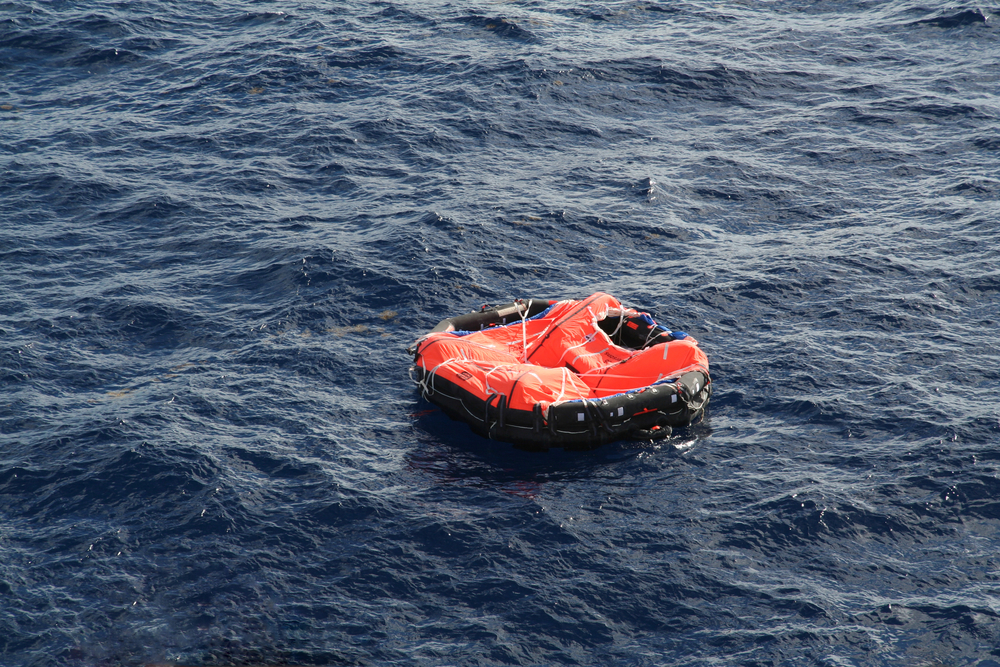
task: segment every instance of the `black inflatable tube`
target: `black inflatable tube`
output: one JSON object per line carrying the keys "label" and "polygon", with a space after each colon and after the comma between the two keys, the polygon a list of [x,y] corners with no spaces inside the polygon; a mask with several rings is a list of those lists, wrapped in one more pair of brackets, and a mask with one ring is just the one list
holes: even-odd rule
{"label": "black inflatable tube", "polygon": [[454,331],[478,331],[489,327],[508,324],[535,316],[543,312],[557,301],[542,299],[528,299],[495,306],[483,306],[480,311],[452,317],[441,321],[431,332]]}
{"label": "black inflatable tube", "polygon": [[[545,450],[551,447],[579,450],[592,449],[608,443],[624,439],[656,439],[670,435],[672,427],[686,427],[701,417],[712,393],[711,381],[701,371],[690,371],[676,381],[606,398],[571,401],[550,406],[546,420],[547,428],[540,424],[540,409],[520,410],[507,408],[505,399],[492,394],[488,400],[481,399],[457,385],[441,377],[434,378],[433,401],[451,418],[467,423],[475,433],[483,437],[513,442],[518,449]],[[423,371],[418,369],[418,380],[424,380]]]}

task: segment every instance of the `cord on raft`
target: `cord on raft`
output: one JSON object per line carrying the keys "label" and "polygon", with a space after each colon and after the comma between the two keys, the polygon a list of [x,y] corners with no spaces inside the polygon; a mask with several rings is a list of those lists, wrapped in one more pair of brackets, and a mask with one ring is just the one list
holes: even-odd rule
{"label": "cord on raft", "polygon": [[530,309],[531,303],[530,298],[527,305],[522,311],[523,299],[518,299],[514,302],[516,303],[522,324],[522,354],[521,363],[527,363],[527,351],[526,328],[526,316]]}

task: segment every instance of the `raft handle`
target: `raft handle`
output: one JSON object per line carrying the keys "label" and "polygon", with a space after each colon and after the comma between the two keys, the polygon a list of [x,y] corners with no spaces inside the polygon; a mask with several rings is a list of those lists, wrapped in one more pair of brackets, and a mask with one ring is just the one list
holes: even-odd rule
{"label": "raft handle", "polygon": [[501,394],[497,405],[498,415],[498,426],[502,429],[505,425],[505,410],[507,402],[507,397],[505,394]]}

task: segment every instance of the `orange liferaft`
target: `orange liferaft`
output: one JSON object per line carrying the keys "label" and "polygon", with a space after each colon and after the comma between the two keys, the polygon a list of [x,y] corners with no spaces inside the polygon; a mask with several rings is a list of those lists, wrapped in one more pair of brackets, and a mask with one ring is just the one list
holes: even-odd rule
{"label": "orange liferaft", "polygon": [[656,439],[670,435],[672,427],[687,426],[702,415],[712,393],[708,359],[693,337],[658,326],[648,314],[626,307],[609,294],[597,293],[583,300],[524,300],[445,320],[408,349],[414,358],[413,374],[424,398],[437,405],[452,418],[468,423],[477,434],[534,449],[553,447],[585,449],[620,439]]}

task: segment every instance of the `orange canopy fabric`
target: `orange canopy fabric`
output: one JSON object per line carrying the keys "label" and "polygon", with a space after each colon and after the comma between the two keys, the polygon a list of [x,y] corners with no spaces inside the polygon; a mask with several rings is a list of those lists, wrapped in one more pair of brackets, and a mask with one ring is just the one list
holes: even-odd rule
{"label": "orange canopy fabric", "polygon": [[487,401],[496,395],[505,397],[508,409],[532,410],[539,403],[544,415],[552,404],[570,400],[603,398],[643,388],[662,380],[675,378],[688,371],[701,370],[708,374],[708,358],[691,337],[658,344],[638,351],[616,345],[598,325],[601,320],[635,317],[641,313],[625,307],[609,294],[597,293],[586,299],[559,301],[542,314],[531,319],[475,332],[438,332],[429,334],[417,344],[416,363],[430,374],[425,381],[431,388],[436,377],[447,379]]}

